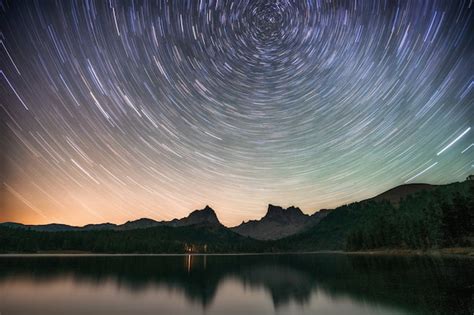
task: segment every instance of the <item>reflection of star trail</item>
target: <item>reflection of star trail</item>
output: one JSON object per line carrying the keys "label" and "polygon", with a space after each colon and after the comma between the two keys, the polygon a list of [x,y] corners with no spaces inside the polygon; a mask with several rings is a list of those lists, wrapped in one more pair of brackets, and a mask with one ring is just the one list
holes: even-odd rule
{"label": "reflection of star trail", "polygon": [[370,196],[408,180],[441,183],[464,179],[472,170],[474,150],[467,148],[473,142],[474,104],[474,45],[471,39],[474,28],[473,7],[470,1],[334,1],[318,0],[152,1],[128,2],[112,1],[5,2],[1,8],[0,88],[2,117],[2,157],[5,162],[0,219],[33,222],[59,221],[76,224],[109,220],[117,222],[144,216],[161,219],[181,216],[210,202],[226,225],[239,223],[242,219],[261,217],[267,203],[296,204],[308,212]]}

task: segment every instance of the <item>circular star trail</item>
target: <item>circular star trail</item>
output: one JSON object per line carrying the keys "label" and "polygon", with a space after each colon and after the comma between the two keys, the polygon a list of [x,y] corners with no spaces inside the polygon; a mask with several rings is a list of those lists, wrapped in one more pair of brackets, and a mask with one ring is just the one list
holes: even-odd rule
{"label": "circular star trail", "polygon": [[413,182],[445,183],[464,179],[474,168],[474,78],[473,3],[469,1],[329,1],[271,0],[223,1],[7,1],[1,2],[0,93],[1,100],[2,180],[0,219],[33,223],[57,221],[73,224],[108,221],[119,222],[140,217],[167,219],[184,216],[190,211],[210,203],[224,224],[231,225],[264,215],[267,203],[300,206],[306,213],[370,197],[396,185]]}

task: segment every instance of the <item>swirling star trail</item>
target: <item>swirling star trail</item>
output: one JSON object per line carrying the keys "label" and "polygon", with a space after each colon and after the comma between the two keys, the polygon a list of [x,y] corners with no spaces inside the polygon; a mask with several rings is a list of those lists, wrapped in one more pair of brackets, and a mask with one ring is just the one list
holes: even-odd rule
{"label": "swirling star trail", "polygon": [[211,204],[224,224],[231,225],[263,216],[267,203],[299,206],[307,213],[369,197],[405,182],[446,183],[461,180],[474,171],[474,149],[467,150],[474,141],[474,41],[473,1],[294,0],[84,1],[1,1],[0,75],[2,160],[1,219],[29,223],[61,222],[75,224],[109,221],[118,223],[141,217],[164,219],[186,216],[189,211]]}

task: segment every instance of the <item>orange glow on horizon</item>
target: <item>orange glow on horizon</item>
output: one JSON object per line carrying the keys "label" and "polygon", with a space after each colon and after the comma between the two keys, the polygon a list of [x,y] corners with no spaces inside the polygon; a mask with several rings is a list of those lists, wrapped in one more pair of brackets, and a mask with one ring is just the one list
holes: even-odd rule
{"label": "orange glow on horizon", "polygon": [[[58,223],[76,226],[82,226],[88,224],[108,223],[120,224],[142,218],[148,218],[159,221],[186,217],[194,210],[204,208],[208,203],[215,211],[217,216],[221,223],[227,226],[236,226],[243,221],[259,219],[266,214],[268,203],[278,204],[287,207],[293,204],[278,203],[272,201],[264,202],[256,209],[251,209],[243,202],[239,204],[231,204],[223,198],[216,198],[216,202],[190,202],[187,206],[183,206],[177,202],[170,202],[166,204],[158,202],[161,206],[153,207],[153,200],[148,200],[148,203],[137,203],[137,207],[122,205],[112,202],[108,203],[98,198],[86,197],[74,197],[70,194],[59,195],[53,200],[41,194],[23,194],[20,189],[8,186],[12,189],[2,189],[2,202],[0,206],[0,222],[14,222],[26,224],[43,224]],[[311,214],[320,209],[312,207],[306,209],[302,208],[304,212]],[[132,191],[123,193],[127,195],[133,195]],[[241,211],[247,208],[251,211]]]}

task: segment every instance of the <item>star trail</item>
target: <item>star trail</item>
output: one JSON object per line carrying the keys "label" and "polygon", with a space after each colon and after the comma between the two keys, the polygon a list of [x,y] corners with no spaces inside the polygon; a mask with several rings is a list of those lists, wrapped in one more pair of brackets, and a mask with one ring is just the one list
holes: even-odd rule
{"label": "star trail", "polygon": [[264,0],[83,1],[0,1],[0,53],[1,173],[0,220],[30,223],[60,222],[78,224],[109,221],[118,223],[142,217],[165,219],[186,216],[190,211],[211,204],[224,224],[232,225],[264,215],[268,203],[299,206],[307,213],[366,198],[403,183],[424,182],[439,184],[462,180],[474,171],[474,39],[473,1],[319,0]]}

